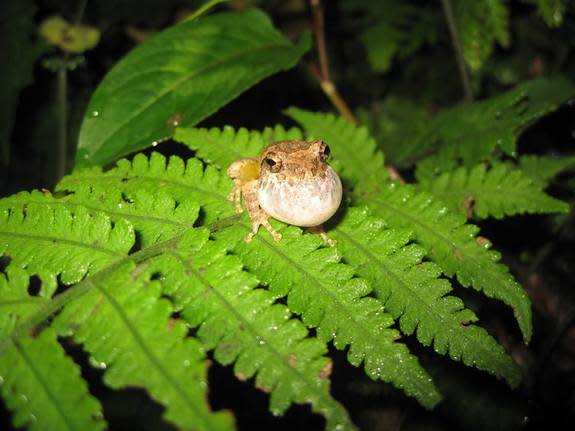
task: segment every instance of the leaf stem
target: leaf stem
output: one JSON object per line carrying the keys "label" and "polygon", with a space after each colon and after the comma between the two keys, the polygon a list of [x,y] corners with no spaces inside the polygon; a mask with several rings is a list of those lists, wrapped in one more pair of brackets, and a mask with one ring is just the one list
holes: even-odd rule
{"label": "leaf stem", "polygon": [[313,27],[313,31],[316,43],[319,61],[319,69],[314,65],[311,66],[312,73],[319,82],[320,86],[325,94],[340,114],[354,125],[358,125],[359,122],[345,101],[341,96],[334,82],[330,79],[329,70],[329,62],[326,45],[324,29],[324,18],[323,11],[320,0],[310,0],[310,4],[312,13]]}
{"label": "leaf stem", "polygon": [[67,155],[67,132],[68,120],[67,85],[67,73],[66,59],[63,58],[57,72],[57,86],[58,120],[58,145],[56,155],[56,175],[55,182],[59,181],[66,173]]}
{"label": "leaf stem", "polygon": [[468,70],[466,67],[463,52],[462,44],[450,0],[441,0],[442,7],[449,30],[458,67],[460,78],[464,93],[464,101],[469,102],[473,101],[473,97]]}

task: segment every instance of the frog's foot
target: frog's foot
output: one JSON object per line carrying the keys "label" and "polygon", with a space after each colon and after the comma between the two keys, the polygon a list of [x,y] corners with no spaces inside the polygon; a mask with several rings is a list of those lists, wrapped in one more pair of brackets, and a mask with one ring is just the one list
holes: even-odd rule
{"label": "frog's foot", "polygon": [[271,234],[275,241],[279,241],[282,239],[282,235],[274,229],[268,221],[267,216],[255,219],[252,225],[252,231],[248,235],[245,240],[247,243],[251,242],[253,238],[257,233],[260,225],[264,226],[269,232]]}
{"label": "frog's foot", "polygon": [[318,225],[320,226],[315,226],[306,228],[307,231],[314,234],[318,234],[324,241],[327,244],[332,247],[334,247],[337,243],[337,241],[330,238],[328,236],[325,232],[322,225]]}
{"label": "frog's foot", "polygon": [[235,212],[239,214],[243,213],[243,208],[241,204],[241,196],[242,194],[241,187],[235,184],[232,190],[229,194],[228,193],[227,199],[235,204]]}

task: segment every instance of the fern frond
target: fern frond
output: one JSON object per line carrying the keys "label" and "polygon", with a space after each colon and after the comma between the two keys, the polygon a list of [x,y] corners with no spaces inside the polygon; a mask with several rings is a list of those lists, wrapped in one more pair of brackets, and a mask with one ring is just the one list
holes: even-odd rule
{"label": "fern frond", "polygon": [[349,345],[348,361],[357,367],[363,362],[366,373],[373,379],[379,378],[391,383],[416,399],[429,409],[439,402],[440,396],[427,373],[419,364],[416,358],[410,354],[406,346],[395,341],[400,334],[388,327],[394,322],[383,310],[382,304],[374,298],[367,297],[373,288],[363,279],[355,278],[353,269],[341,263],[335,249],[319,248],[323,241],[315,236],[302,234],[300,229],[284,225],[278,228],[283,236],[282,242],[274,242],[267,233],[260,233],[254,239],[258,244],[246,244],[243,239],[250,228],[245,221],[216,233],[215,238],[228,244],[235,244],[234,251],[241,257],[247,268],[268,285],[271,292],[278,296],[287,296],[289,309],[301,315],[306,325],[316,328],[318,337],[326,342],[332,340],[336,348],[343,349]]}
{"label": "fern frond", "polygon": [[[61,199],[52,199],[52,206],[67,206],[82,205],[105,212],[112,220],[126,219],[132,222],[139,238],[154,238],[158,231],[172,232],[172,237],[183,244],[176,249],[158,244],[159,250],[165,250],[164,254],[154,259],[148,272],[153,272],[162,279],[163,293],[173,299],[178,310],[184,308],[183,315],[191,326],[201,325],[198,335],[205,349],[215,349],[215,359],[224,364],[235,362],[236,374],[244,380],[257,373],[255,384],[271,392],[271,409],[280,414],[293,402],[310,402],[314,411],[324,414],[332,429],[340,425],[347,429],[352,427],[346,412],[329,394],[329,371],[331,363],[323,355],[327,349],[318,339],[306,338],[308,332],[298,320],[289,320],[290,314],[285,306],[273,305],[274,297],[265,290],[253,290],[258,280],[241,270],[241,264],[237,259],[227,255],[223,245],[207,241],[207,231],[189,230],[197,215],[197,207],[191,202],[184,206],[191,210],[186,214],[183,204],[168,196],[168,188],[160,193],[161,199],[150,193],[131,192],[131,187],[121,190],[122,186],[130,183],[117,180],[117,184],[110,183],[108,190],[101,190],[80,181],[75,183],[76,192]],[[150,212],[146,199],[152,203],[163,202],[158,211]],[[34,194],[22,197],[40,199],[44,194]],[[173,255],[182,256],[174,261]],[[182,212],[175,216],[179,208]]]}
{"label": "fern frond", "polygon": [[201,203],[202,211],[201,215],[207,224],[220,218],[234,215],[233,209],[225,198],[231,189],[231,182],[216,169],[209,166],[205,168],[201,161],[192,158],[185,162],[175,155],[168,160],[160,154],[154,152],[149,158],[141,154],[136,155],[132,161],[123,159],[118,162],[116,167],[105,172],[100,169],[92,169],[80,170],[72,175],[64,177],[57,187],[58,191],[82,191],[89,187],[125,193],[133,200],[140,189],[155,190],[159,188],[177,201],[191,200]]}
{"label": "fern frond", "polygon": [[248,130],[244,128],[236,129],[230,126],[209,129],[201,128],[177,128],[173,139],[184,144],[194,151],[196,156],[208,164],[225,171],[230,164],[239,159],[249,157],[258,157],[261,151],[272,142],[283,140],[302,140],[302,131],[296,128],[285,129],[280,124],[272,128],[268,127],[261,131]]}
{"label": "fern frond", "polygon": [[53,207],[63,207],[74,213],[79,207],[105,214],[112,220],[128,220],[137,231],[140,248],[144,248],[169,239],[192,227],[199,216],[199,206],[195,200],[189,198],[178,201],[174,200],[170,194],[162,190],[154,190],[140,189],[123,191],[118,188],[104,187],[84,182],[80,182],[75,185],[75,191],[62,197],[55,198],[48,192],[21,192],[0,201],[0,206],[39,204],[47,205]]}
{"label": "fern frond", "polygon": [[[13,425],[18,428],[26,426],[30,430],[45,430],[49,429],[68,430],[99,430],[105,427],[99,402],[89,394],[87,386],[81,377],[79,367],[65,355],[63,348],[58,342],[54,331],[48,328],[37,336],[28,335],[8,342],[8,346],[0,354],[0,392],[8,408],[13,412],[12,419]],[[49,300],[43,297],[31,296],[27,293],[29,278],[24,270],[12,265],[6,269],[4,274],[0,273],[0,336],[7,337],[17,324]]]}
{"label": "fern frond", "polygon": [[550,27],[560,27],[563,21],[564,16],[567,10],[568,0],[536,0],[538,11],[547,25]]}
{"label": "fern frond", "polygon": [[89,284],[90,288],[86,293],[67,305],[53,324],[60,334],[72,337],[89,352],[94,363],[99,363],[104,372],[104,382],[112,388],[139,387],[146,388],[152,397],[166,406],[165,418],[184,429],[224,430],[232,428],[233,420],[229,413],[211,413],[206,398],[206,361],[200,344],[194,339],[187,336],[187,327],[183,322],[171,317],[173,307],[168,300],[162,298],[162,287],[159,282],[151,280],[153,274],[146,271],[148,264],[127,263],[99,280],[86,279],[84,283]]}
{"label": "fern frond", "polygon": [[567,204],[544,193],[530,178],[523,174],[522,170],[514,168],[507,163],[495,163],[488,169],[485,164],[480,164],[470,169],[461,167],[451,172],[447,172],[432,180],[419,182],[419,188],[429,192],[450,206],[453,211],[458,212],[469,218],[473,215],[481,219],[489,217],[499,218],[524,213],[543,213],[566,212],[570,208]]}
{"label": "fern frond", "polygon": [[478,71],[490,56],[496,43],[506,48],[509,44],[509,13],[506,4],[500,0],[480,0],[471,2],[464,0],[453,0],[454,13],[461,39],[464,57],[471,70]]}
{"label": "fern frond", "polygon": [[432,9],[417,6],[394,0],[381,0],[377,2],[357,0],[346,0],[340,5],[346,10],[353,13],[363,12],[365,17],[359,21],[364,30],[360,33],[360,38],[366,49],[369,62],[375,72],[385,72],[390,68],[392,60],[396,57],[405,58],[417,51],[425,42],[435,40],[437,36],[436,24]]}
{"label": "fern frond", "polygon": [[394,318],[399,320],[401,332],[408,335],[416,332],[418,341],[427,346],[432,345],[437,353],[447,354],[453,359],[504,378],[513,386],[518,384],[520,377],[518,368],[500,345],[483,329],[470,323],[478,321],[473,312],[467,309],[459,298],[448,295],[451,290],[449,280],[439,278],[442,270],[434,263],[422,261],[427,251],[415,244],[408,244],[412,236],[408,229],[388,229],[383,220],[372,216],[367,209],[350,208],[332,233],[347,262],[355,268],[359,274],[371,282],[377,295]]}
{"label": "fern frond", "polygon": [[428,143],[418,139],[419,135],[428,129],[431,116],[425,106],[410,100],[391,96],[386,98],[383,102],[370,109],[359,109],[357,113],[360,121],[368,127],[370,132],[385,155],[386,162],[398,168],[405,168],[412,165],[429,151]]}
{"label": "fern frond", "polygon": [[[563,78],[550,78],[529,81],[501,95],[485,100],[442,111],[431,120],[427,128],[417,135],[415,143],[406,145],[428,150],[439,149],[438,153],[421,161],[418,165],[418,177],[422,178],[421,171],[435,174],[453,169],[460,160],[466,167],[471,167],[483,161],[491,159],[497,150],[509,155],[515,155],[517,138],[524,130],[538,119],[555,110],[562,104],[575,98],[575,87],[572,82]],[[426,165],[424,169],[421,165]]]}
{"label": "fern frond", "polygon": [[122,220],[112,224],[110,218],[100,213],[92,213],[88,210],[80,207],[73,213],[65,208],[30,203],[23,206],[6,206],[3,202],[0,206],[0,255],[6,254],[10,256],[14,264],[25,268],[29,274],[38,274],[44,283],[41,295],[51,296],[57,285],[56,278],[59,274],[63,284],[73,284],[82,279],[85,275],[94,273],[117,259],[127,255],[134,242],[134,233],[131,225]]}
{"label": "fern frond", "polygon": [[205,229],[196,229],[185,234],[171,260],[163,260],[159,268],[164,276],[165,292],[183,308],[182,315],[192,327],[200,326],[197,335],[206,349],[214,349],[214,358],[224,365],[234,363],[235,375],[243,381],[255,376],[255,383],[258,388],[271,393],[270,408],[275,414],[281,414],[293,403],[310,403],[314,411],[325,415],[329,429],[348,429],[353,428],[345,409],[329,395],[329,376],[332,362],[324,356],[327,350],[324,342],[310,337],[305,327],[299,320],[291,318],[291,313],[286,306],[274,303],[276,297],[265,289],[254,289],[258,283],[254,276],[242,271],[242,262],[235,256],[228,256],[223,242],[208,241],[209,231]]}
{"label": "fern frond", "polygon": [[531,179],[536,184],[541,187],[545,187],[555,176],[564,171],[575,169],[575,156],[565,157],[542,156],[528,155],[524,155],[519,158],[519,166],[523,173]]}
{"label": "fern frond", "polygon": [[[286,112],[305,129],[307,138],[318,138],[323,140],[332,147],[333,157],[341,163],[335,167],[343,178],[353,183],[361,183],[364,187],[375,188],[388,177],[384,162],[384,157],[382,152],[378,150],[376,143],[370,135],[366,127],[355,127],[344,118],[330,114],[315,113],[292,107]],[[369,177],[365,176],[369,172]]]}
{"label": "fern frond", "polygon": [[500,254],[489,249],[491,245],[487,239],[476,236],[479,230],[475,225],[465,224],[465,217],[452,212],[426,192],[417,192],[413,186],[391,183],[378,196],[359,197],[357,201],[369,204],[374,214],[381,216],[391,227],[407,227],[415,232],[415,239],[428,250],[430,259],[438,264],[448,276],[456,275],[460,283],[466,287],[472,287],[490,297],[501,300],[512,308],[524,338],[527,343],[532,335],[530,302],[525,292],[509,273],[507,267],[499,263]]}

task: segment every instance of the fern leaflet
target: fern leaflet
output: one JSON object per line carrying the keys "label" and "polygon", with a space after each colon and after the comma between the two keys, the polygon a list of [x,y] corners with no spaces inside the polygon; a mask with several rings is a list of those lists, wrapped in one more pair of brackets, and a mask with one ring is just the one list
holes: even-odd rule
{"label": "fern leaflet", "polygon": [[416,240],[428,250],[430,259],[438,264],[448,276],[456,275],[461,284],[483,292],[488,296],[502,301],[512,307],[525,341],[529,342],[532,332],[530,302],[525,292],[509,273],[507,267],[498,263],[500,257],[499,253],[489,250],[491,244],[485,238],[477,237],[478,228],[473,225],[465,224],[465,218],[450,211],[442,204],[424,192],[417,192],[413,186],[391,183],[378,196],[358,197],[358,201],[369,204],[374,213],[380,216],[393,227],[408,227],[414,231]]}
{"label": "fern leaflet", "polygon": [[26,268],[30,274],[38,274],[43,281],[45,287],[40,293],[45,296],[51,296],[57,285],[56,276],[60,275],[63,284],[72,284],[78,282],[87,274],[92,274],[127,254],[134,242],[134,233],[131,225],[122,220],[112,225],[109,218],[100,213],[93,214],[83,207],[73,213],[64,208],[51,208],[41,204],[37,205],[32,203],[22,206],[10,207],[10,201],[0,203],[0,255],[8,254],[16,265]]}
{"label": "fern leaflet", "polygon": [[221,129],[217,128],[206,129],[200,128],[179,128],[175,130],[174,140],[183,143],[196,152],[195,155],[209,164],[225,171],[230,164],[239,159],[249,157],[258,157],[261,151],[271,142],[285,140],[302,140],[302,131],[296,128],[286,129],[279,125],[273,128],[266,128],[262,131],[253,131],[242,128],[237,130],[227,125]]}
{"label": "fern leaflet", "polygon": [[166,406],[165,418],[183,428],[209,430],[224,430],[232,428],[233,420],[227,413],[210,413],[205,394],[206,382],[206,360],[199,342],[187,336],[187,328],[184,322],[171,318],[173,307],[169,301],[161,298],[162,288],[161,283],[151,280],[152,272],[146,271],[148,264],[127,263],[99,281],[86,280],[92,288],[79,298],[67,305],[53,324],[61,334],[71,336],[89,352],[94,363],[99,363],[101,368],[105,369],[104,382],[112,388],[137,386],[146,388],[151,396]]}
{"label": "fern leaflet", "polygon": [[338,241],[338,246],[349,263],[357,269],[358,274],[371,281],[378,298],[382,300],[393,317],[399,320],[401,332],[408,335],[416,331],[418,340],[425,345],[432,345],[437,353],[449,355],[453,360],[458,360],[504,378],[513,386],[518,384],[520,375],[517,367],[499,344],[483,329],[470,323],[478,320],[473,312],[465,308],[461,300],[448,294],[451,290],[450,281],[438,278],[442,271],[434,263],[422,261],[426,253],[422,247],[408,243],[412,235],[408,229],[387,229],[383,220],[372,216],[367,209],[350,208],[332,234]]}
{"label": "fern leaflet", "polygon": [[183,316],[192,327],[199,326],[198,335],[206,349],[215,349],[214,358],[225,365],[235,362],[234,370],[239,379],[244,380],[255,376],[256,387],[271,393],[270,409],[277,414],[281,414],[294,402],[310,402],[313,410],[324,415],[329,429],[348,429],[352,426],[346,412],[329,394],[329,376],[332,364],[324,355],[327,350],[325,344],[319,340],[308,336],[308,332],[299,320],[291,319],[291,312],[283,305],[273,303],[276,297],[266,290],[255,288],[257,281],[252,275],[242,271],[242,264],[236,256],[228,256],[223,242],[208,241],[209,231],[202,229],[188,232],[178,244],[178,248],[170,262],[165,261],[160,265],[167,287],[166,291],[183,309]]}
{"label": "fern leaflet", "polygon": [[[256,236],[259,245],[247,244],[242,240],[251,227],[245,221],[216,233],[216,239],[229,243],[236,243],[234,250],[240,256],[248,269],[269,285],[270,290],[277,296],[288,296],[288,305],[291,310],[301,315],[307,325],[317,328],[318,337],[325,341],[332,340],[339,350],[349,345],[348,361],[357,367],[364,361],[365,372],[373,379],[380,378],[402,389],[429,409],[439,401],[440,397],[429,376],[403,344],[395,342],[399,334],[388,328],[394,321],[384,312],[382,304],[374,298],[366,297],[372,289],[365,279],[353,278],[353,269],[339,262],[339,257],[334,249],[318,248],[322,242],[320,238],[310,235],[302,235],[300,229],[283,225],[279,229],[283,236],[281,243],[274,242],[267,233],[261,233]],[[266,262],[275,262],[271,266]]]}
{"label": "fern leaflet", "polygon": [[575,97],[575,86],[569,81],[563,78],[550,78],[530,81],[516,87],[508,92],[492,98],[442,111],[433,118],[425,129],[417,135],[416,142],[412,144],[406,144],[416,148],[439,149],[437,154],[427,158],[418,163],[418,177],[423,178],[422,170],[432,175],[453,169],[460,160],[466,167],[471,167],[485,160],[491,159],[498,150],[512,156],[516,151],[516,142],[519,135],[536,120],[555,110],[559,106]]}
{"label": "fern leaflet", "polygon": [[483,0],[471,2],[464,0],[457,0],[453,2],[454,4],[454,13],[460,35],[463,52],[466,62],[472,71],[478,71],[491,54],[496,42],[503,47],[509,46],[508,12],[507,5],[500,0]]}
{"label": "fern leaflet", "polygon": [[453,171],[444,173],[432,180],[419,182],[419,188],[429,192],[450,206],[453,211],[462,213],[469,218],[473,215],[481,219],[489,217],[501,218],[507,216],[524,213],[543,213],[564,212],[568,211],[568,205],[546,194],[528,177],[521,170],[504,163],[494,163],[489,170],[485,164],[480,164],[470,169],[461,167]]}
{"label": "fern leaflet", "polygon": [[565,157],[542,156],[528,155],[524,155],[519,158],[519,166],[523,173],[535,182],[534,183],[540,187],[544,187],[558,174],[566,170],[575,170],[575,156]]}
{"label": "fern leaflet", "polygon": [[[89,394],[87,386],[80,376],[79,367],[67,357],[57,340],[55,331],[49,328],[34,337],[29,335],[10,341],[7,347],[0,355],[0,392],[8,407],[13,413],[13,423],[15,427],[26,427],[31,430],[57,429],[62,430],[103,430],[105,425],[102,419],[101,407],[98,401]],[[0,335],[7,336],[18,322],[34,311],[45,302],[47,298],[30,296],[27,291],[29,279],[24,271],[12,265],[8,267],[5,274],[0,274]]]}

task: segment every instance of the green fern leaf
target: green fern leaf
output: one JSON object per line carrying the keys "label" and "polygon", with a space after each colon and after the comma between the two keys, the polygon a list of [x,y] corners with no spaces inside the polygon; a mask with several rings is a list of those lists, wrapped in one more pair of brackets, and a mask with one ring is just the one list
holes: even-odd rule
{"label": "green fern leaf", "polygon": [[538,119],[555,110],[562,104],[575,98],[575,86],[568,80],[561,78],[554,78],[529,81],[504,94],[485,100],[443,111],[431,120],[427,128],[417,135],[416,142],[407,144],[408,146],[425,150],[440,149],[436,155],[426,158],[418,164],[417,173],[420,179],[453,169],[458,165],[454,162],[462,161],[465,166],[471,167],[485,160],[492,158],[495,152],[501,151],[509,155],[515,155],[517,138],[524,130]]}
{"label": "green fern leaf", "polygon": [[326,416],[328,429],[349,429],[353,427],[344,409],[329,394],[329,376],[332,363],[323,355],[327,352],[326,344],[308,336],[308,331],[299,320],[291,319],[291,312],[283,305],[274,303],[276,297],[266,290],[254,288],[258,283],[254,276],[242,271],[242,264],[237,257],[227,255],[224,242],[208,241],[209,231],[202,229],[187,232],[178,245],[175,263],[163,261],[161,266],[167,287],[166,291],[183,309],[182,315],[192,327],[199,326],[197,335],[207,349],[214,349],[214,358],[224,365],[234,363],[235,375],[242,380],[255,377],[256,387],[271,393],[270,408],[275,414],[281,414],[294,402],[311,404],[313,410]]}
{"label": "green fern leaf", "polygon": [[243,128],[236,130],[229,125],[221,129],[217,128],[206,129],[202,128],[179,128],[175,130],[174,140],[183,143],[195,152],[195,156],[201,159],[207,163],[225,171],[230,164],[239,159],[249,157],[258,157],[261,151],[272,142],[284,140],[299,140],[303,139],[301,130],[294,128],[286,129],[281,126],[277,126],[273,128],[266,128],[262,131],[249,131]]}
{"label": "green fern leaf", "polygon": [[568,0],[536,0],[538,11],[547,25],[550,27],[560,27],[563,21],[564,15],[565,15],[568,3]]}
{"label": "green fern leaf", "polygon": [[339,257],[334,249],[319,248],[323,240],[311,235],[302,235],[299,228],[283,225],[278,227],[283,236],[282,242],[274,242],[269,234],[262,232],[255,237],[256,244],[246,244],[243,240],[251,228],[246,221],[216,233],[216,239],[229,244],[236,243],[234,250],[242,259],[248,269],[269,285],[270,290],[277,296],[288,296],[288,305],[291,310],[301,315],[307,326],[316,327],[318,337],[326,342],[332,340],[338,350],[349,346],[348,361],[357,367],[363,362],[366,373],[373,379],[380,378],[402,389],[429,409],[441,399],[429,376],[409,352],[405,345],[395,342],[399,335],[396,331],[388,328],[394,321],[383,310],[382,304],[374,298],[365,297],[371,292],[371,287],[364,279],[354,278],[352,268],[339,262]]}
{"label": "green fern leaf", "polygon": [[[291,107],[287,112],[290,116],[304,127],[308,139],[316,138],[321,139],[331,146],[335,158],[340,161],[338,172],[343,178],[354,184],[359,182],[366,188],[377,188],[381,182],[387,178],[387,173],[384,163],[383,153],[379,151],[375,142],[371,137],[366,127],[356,127],[341,117],[330,114],[315,113]],[[366,172],[372,173],[366,178]]]}
{"label": "green fern leaf", "polygon": [[38,274],[44,283],[41,295],[50,297],[58,284],[56,278],[59,274],[63,284],[73,284],[82,279],[85,275],[94,273],[127,254],[134,243],[134,233],[131,225],[121,220],[113,225],[109,218],[99,213],[93,214],[85,208],[79,208],[74,214],[64,208],[53,208],[40,204],[31,204],[21,207],[10,207],[3,203],[0,206],[0,255],[5,254],[9,255],[15,265],[26,268],[29,274]]}
{"label": "green fern leaf", "polygon": [[170,195],[175,201],[191,200],[202,203],[202,211],[201,216],[206,224],[227,216],[232,216],[234,212],[226,197],[231,189],[231,182],[216,169],[209,166],[204,170],[204,165],[197,159],[189,159],[186,163],[179,157],[174,156],[167,160],[164,156],[154,152],[149,159],[140,153],[131,161],[123,159],[118,162],[116,167],[105,172],[98,168],[80,170],[69,176],[64,177],[57,187],[58,191],[82,191],[89,187],[110,191],[115,190],[125,194],[131,199],[135,199],[136,194],[143,189],[155,190],[159,188]]}
{"label": "green fern leaf", "polygon": [[364,30],[360,33],[360,38],[366,49],[369,62],[375,72],[386,72],[390,67],[392,62],[395,57],[405,58],[417,51],[426,42],[434,42],[437,36],[436,24],[432,9],[419,6],[418,7],[395,0],[381,0],[377,2],[361,0],[345,0],[341,6],[347,11],[354,14],[363,12],[364,16],[358,23]]}
{"label": "green fern leaf", "polygon": [[[281,413],[293,402],[310,402],[314,410],[326,416],[331,429],[340,425],[347,429],[352,427],[346,412],[329,394],[329,376],[330,362],[323,355],[327,349],[318,339],[306,338],[307,330],[298,320],[288,320],[290,313],[284,306],[272,305],[274,298],[265,290],[252,291],[257,281],[242,270],[238,259],[226,256],[225,248],[212,242],[207,243],[207,231],[189,231],[197,216],[197,207],[190,201],[186,206],[168,197],[166,189],[160,193],[160,198],[150,193],[137,192],[130,196],[131,185],[124,190],[116,189],[111,181],[107,190],[101,190],[79,180],[74,183],[76,192],[59,199],[54,199],[45,194],[38,193],[18,195],[20,201],[51,201],[51,206],[61,206],[69,209],[79,205],[104,212],[113,220],[129,220],[140,238],[156,238],[156,232],[171,232],[173,236],[165,239],[171,244],[183,235],[187,238],[184,245],[180,245],[177,254],[184,257],[176,265],[170,256],[177,251],[171,246],[167,248],[168,254],[157,258],[162,260],[153,264],[154,272],[162,278],[163,293],[173,299],[178,310],[184,308],[184,316],[192,326],[202,325],[198,333],[205,349],[215,349],[215,358],[224,365],[235,361],[236,374],[244,380],[257,372],[256,385],[272,392],[271,407],[274,412]],[[149,204],[162,202],[157,211],[150,212]],[[117,178],[117,187],[130,184]],[[190,209],[186,220],[185,207]],[[183,212],[177,215],[178,208]]]}
{"label": "green fern leaf", "polygon": [[467,63],[472,71],[478,71],[490,56],[496,43],[503,47],[509,46],[509,15],[507,7],[501,0],[480,0],[471,2],[464,0],[453,0],[454,9],[454,13],[461,39],[464,57]]}
{"label": "green fern leaf", "polygon": [[[53,330],[47,329],[37,336],[26,336],[9,342],[7,348],[0,353],[0,392],[8,408],[13,411],[12,419],[13,425],[18,428],[26,426],[30,430],[44,430],[49,429],[74,430],[78,429],[95,430],[103,429],[105,425],[102,419],[101,407],[98,401],[89,394],[87,386],[80,376],[79,367],[66,357]],[[6,269],[4,274],[0,273],[0,336],[5,337],[15,328],[17,324],[47,302],[48,298],[28,295],[29,276],[23,270],[12,265]]]}
{"label": "green fern leaf", "polygon": [[80,207],[106,214],[112,220],[129,220],[138,233],[139,247],[144,248],[169,239],[192,227],[199,215],[199,205],[192,199],[174,200],[169,193],[162,190],[157,191],[142,189],[123,191],[118,188],[104,187],[84,182],[77,182],[75,186],[75,192],[56,199],[48,192],[22,192],[4,199],[0,201],[0,207],[4,206],[38,204],[48,205],[52,207],[64,207],[73,212]]}
{"label": "green fern leaf", "polygon": [[425,132],[429,126],[431,116],[425,106],[410,100],[392,96],[386,98],[381,104],[377,104],[371,109],[358,109],[359,120],[368,127],[370,132],[385,155],[386,162],[398,168],[405,168],[413,165],[415,161],[426,155],[429,150],[425,142],[419,140],[419,135]]}
{"label": "green fern leaf", "polygon": [[469,323],[478,320],[473,312],[465,308],[461,300],[448,294],[451,290],[450,281],[438,278],[441,274],[440,268],[433,263],[423,261],[426,251],[416,244],[408,244],[412,236],[408,229],[387,229],[384,221],[371,215],[367,209],[350,208],[332,233],[338,241],[338,246],[347,261],[357,270],[359,275],[371,281],[378,298],[382,300],[393,317],[399,320],[401,332],[408,335],[416,331],[418,340],[425,345],[432,345],[437,353],[449,355],[453,360],[458,360],[504,378],[513,386],[518,384],[520,377],[519,370],[503,349],[485,330]]}
{"label": "green fern leaf", "polygon": [[91,354],[92,362],[105,369],[104,382],[113,389],[136,386],[146,388],[152,397],[166,406],[165,418],[184,429],[223,430],[232,429],[233,419],[228,413],[211,413],[205,395],[206,379],[206,361],[200,344],[194,339],[187,336],[187,327],[183,322],[172,318],[173,307],[167,299],[162,299],[162,285],[151,280],[152,272],[148,271],[145,263],[138,266],[132,263],[120,266],[108,275],[95,280],[90,277],[84,282],[90,284],[90,290],[66,306],[53,324],[61,334],[71,336]]}
{"label": "green fern leaf", "polygon": [[423,181],[419,183],[419,188],[429,192],[450,206],[453,211],[461,213],[469,218],[473,215],[480,219],[491,217],[499,218],[524,213],[542,213],[565,212],[569,209],[568,204],[547,195],[528,177],[521,170],[504,163],[494,163],[489,170],[485,164],[480,164],[471,169],[461,167],[453,171],[445,173],[430,181]]}
{"label": "green fern leaf", "polygon": [[36,337],[28,336],[22,337],[13,342],[9,348],[0,355],[0,392],[8,408],[13,412],[12,421],[14,426],[18,428],[26,426],[28,430],[101,430],[105,427],[99,402],[89,394],[87,384],[81,379],[79,367],[66,357],[63,349],[58,342],[54,331],[49,328]]}
{"label": "green fern leaf", "polygon": [[430,259],[438,264],[448,276],[456,275],[462,286],[473,288],[484,293],[488,296],[502,301],[512,307],[525,341],[529,342],[532,332],[530,302],[525,292],[509,273],[507,267],[498,263],[500,257],[499,253],[489,250],[491,244],[485,238],[477,237],[478,229],[475,225],[465,224],[465,217],[452,212],[426,192],[416,192],[414,186],[391,183],[377,196],[360,197],[357,201],[369,204],[374,213],[380,216],[393,227],[408,227],[414,231],[416,240],[428,250]]}
{"label": "green fern leaf", "polygon": [[539,156],[531,155],[524,155],[519,158],[519,166],[523,173],[531,179],[534,183],[540,187],[544,187],[557,175],[563,171],[575,169],[575,156],[567,157]]}

